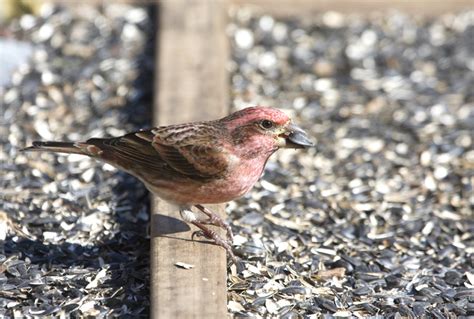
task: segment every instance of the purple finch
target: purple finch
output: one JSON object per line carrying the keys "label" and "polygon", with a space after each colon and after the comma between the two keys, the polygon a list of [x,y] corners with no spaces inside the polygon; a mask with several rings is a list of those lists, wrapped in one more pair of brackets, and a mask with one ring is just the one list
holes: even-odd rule
{"label": "purple finch", "polygon": [[[289,117],[280,110],[268,107],[249,107],[218,120],[157,127],[149,130],[144,130],[113,138],[93,138],[83,142],[33,142],[33,146],[23,149],[27,151],[44,151],[81,154],[102,160],[127,172],[141,180],[152,193],[167,201],[177,205],[184,220],[200,228],[203,234],[225,249],[234,258],[230,244],[206,225],[213,225],[226,229],[229,240],[233,239],[229,225],[222,219],[201,204],[224,203],[237,198],[248,192],[261,176],[268,158],[279,148],[305,148],[313,145],[304,131],[292,123]],[[192,205],[208,217],[191,212]]]}

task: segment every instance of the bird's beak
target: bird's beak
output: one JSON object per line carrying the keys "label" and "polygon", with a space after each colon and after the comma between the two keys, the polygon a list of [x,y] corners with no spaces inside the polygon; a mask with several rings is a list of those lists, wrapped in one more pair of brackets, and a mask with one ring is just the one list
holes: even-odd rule
{"label": "bird's beak", "polygon": [[284,145],[281,147],[290,148],[306,148],[314,146],[314,145],[309,139],[305,131],[299,127],[291,123],[286,127],[286,132],[279,136],[284,139]]}

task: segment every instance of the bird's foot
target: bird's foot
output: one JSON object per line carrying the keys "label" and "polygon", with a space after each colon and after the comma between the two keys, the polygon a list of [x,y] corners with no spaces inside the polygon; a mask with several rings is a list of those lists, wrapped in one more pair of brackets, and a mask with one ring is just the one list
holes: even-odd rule
{"label": "bird's foot", "polygon": [[193,233],[192,237],[194,237],[194,235],[202,235],[207,238],[213,240],[215,244],[224,248],[232,259],[234,263],[237,263],[237,259],[232,250],[232,248],[230,244],[225,240],[215,231],[206,227],[203,223],[196,221],[190,222],[201,230]]}
{"label": "bird's foot", "polygon": [[231,228],[229,224],[223,219],[218,215],[214,213],[210,210],[203,206],[199,204],[194,206],[197,208],[203,213],[208,216],[208,219],[198,221],[202,224],[211,225],[223,228],[226,232],[226,235],[228,239],[232,244],[233,240],[233,233]]}
{"label": "bird's foot", "polygon": [[[233,252],[231,246],[233,237],[232,232],[229,225],[219,216],[215,214],[201,205],[196,205],[196,207],[206,215],[209,217],[207,219],[201,218],[189,209],[181,209],[180,212],[181,216],[185,221],[194,225],[200,229],[199,231],[195,231],[192,235],[192,239],[194,239],[194,236],[203,236],[214,241],[215,244],[224,248],[232,259],[235,264],[238,261]],[[226,230],[228,241],[224,239],[215,231],[205,226],[206,225],[211,225],[220,227]]]}
{"label": "bird's foot", "polygon": [[205,237],[207,238],[202,230],[197,230],[193,232],[191,238],[191,240],[194,240],[195,235],[197,237]]}

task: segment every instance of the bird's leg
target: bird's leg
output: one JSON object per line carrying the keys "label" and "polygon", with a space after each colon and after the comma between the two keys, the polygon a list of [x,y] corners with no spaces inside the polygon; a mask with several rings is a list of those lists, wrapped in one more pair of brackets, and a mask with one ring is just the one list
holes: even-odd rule
{"label": "bird's leg", "polygon": [[[200,224],[206,224],[207,220],[203,220],[196,215],[190,208],[185,207],[181,207],[179,212],[183,220],[188,223],[192,223],[196,222]],[[202,236],[206,237],[203,231],[199,230],[200,231],[194,231],[192,234],[191,239],[194,240],[194,236]]]}
{"label": "bird's leg", "polygon": [[198,204],[194,206],[197,208],[203,213],[208,216],[208,220],[200,221],[201,224],[207,224],[217,226],[222,228],[227,231],[226,232],[227,237],[230,242],[234,241],[233,240],[233,233],[229,224],[218,215],[214,213],[210,210],[203,206],[199,204]]}
{"label": "bird's leg", "polygon": [[224,248],[235,263],[237,262],[237,259],[234,254],[231,247],[228,242],[223,239],[217,232],[205,226],[202,223],[195,221],[191,223],[200,229],[206,238],[211,239],[213,240],[215,244]]}
{"label": "bird's leg", "polygon": [[[180,210],[180,214],[183,220],[194,225],[199,228],[203,235],[207,238],[213,240],[215,244],[224,248],[233,260],[234,262],[238,261],[232,251],[231,245],[225,240],[215,231],[203,225],[208,224],[209,220],[207,219],[203,220],[199,218],[195,213],[191,211],[191,209],[182,207]],[[195,234],[193,232],[193,237]],[[222,221],[222,219],[218,218]],[[215,225],[214,223],[211,225]]]}

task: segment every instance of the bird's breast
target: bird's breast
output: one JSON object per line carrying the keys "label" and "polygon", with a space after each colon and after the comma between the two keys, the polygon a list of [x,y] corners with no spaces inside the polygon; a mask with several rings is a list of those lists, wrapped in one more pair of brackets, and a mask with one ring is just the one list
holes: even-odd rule
{"label": "bird's breast", "polygon": [[263,172],[264,166],[266,161],[252,159],[252,160],[235,161],[226,174],[221,177],[201,182],[191,180],[183,181],[166,184],[162,184],[158,187],[149,188],[152,192],[164,199],[177,204],[183,204],[187,205],[194,204],[214,204],[227,202],[239,198],[249,191],[258,180]]}

